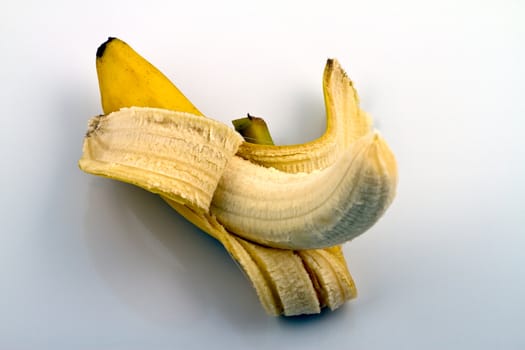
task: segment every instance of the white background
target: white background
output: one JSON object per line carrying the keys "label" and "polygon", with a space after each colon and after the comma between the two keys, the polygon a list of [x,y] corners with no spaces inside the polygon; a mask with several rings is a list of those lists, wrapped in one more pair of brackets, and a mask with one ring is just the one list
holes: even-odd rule
{"label": "white background", "polygon": [[[1,182],[0,285],[0,349],[311,349],[525,349],[525,97],[525,2],[519,0],[363,1],[165,1],[89,1],[76,3],[72,1],[3,1],[0,16]],[[267,317],[247,280],[219,244],[180,217],[155,196],[134,187],[81,173],[77,166],[88,118],[101,112],[95,66],[95,50],[109,36],[116,36],[126,41],[170,77],[206,115],[226,123],[249,112],[266,118],[278,144],[304,142],[321,134],[324,127],[324,109],[321,86],[322,71],[327,57],[337,57],[355,82],[365,107],[397,155],[400,172],[399,193],[392,207],[376,226],[344,248],[360,296],[336,312],[290,319]]]}

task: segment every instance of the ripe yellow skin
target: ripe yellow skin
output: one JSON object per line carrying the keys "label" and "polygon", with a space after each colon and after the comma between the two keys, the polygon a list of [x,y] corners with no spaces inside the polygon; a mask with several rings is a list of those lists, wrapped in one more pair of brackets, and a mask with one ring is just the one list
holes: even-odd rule
{"label": "ripe yellow skin", "polygon": [[96,65],[103,110],[106,115],[122,108],[132,106],[161,108],[190,113],[203,116],[202,114],[182,93],[166,76],[124,42],[116,38],[110,38],[97,49]]}

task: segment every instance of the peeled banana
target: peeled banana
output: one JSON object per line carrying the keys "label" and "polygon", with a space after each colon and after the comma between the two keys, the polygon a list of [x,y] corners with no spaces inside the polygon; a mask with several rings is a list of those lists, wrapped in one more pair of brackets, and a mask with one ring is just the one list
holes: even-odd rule
{"label": "peeled banana", "polygon": [[336,60],[329,60],[325,69],[323,83],[327,113],[327,130],[319,139],[301,145],[275,146],[265,127],[260,127],[253,117],[233,122],[247,140],[261,143],[244,142],[237,132],[202,115],[184,95],[159,71],[121,40],[111,38],[97,50],[97,68],[104,115],[91,118],[79,165],[86,172],[132,183],[160,195],[176,210],[199,227],[219,240],[239,263],[251,280],[265,309],[271,314],[293,315],[318,312],[323,305],[334,309],[356,295],[355,287],[347,268],[340,247],[327,248],[347,241],[362,233],[379,219],[394,198],[397,181],[397,170],[394,156],[381,136],[371,128],[371,119],[360,109],[357,93]]}

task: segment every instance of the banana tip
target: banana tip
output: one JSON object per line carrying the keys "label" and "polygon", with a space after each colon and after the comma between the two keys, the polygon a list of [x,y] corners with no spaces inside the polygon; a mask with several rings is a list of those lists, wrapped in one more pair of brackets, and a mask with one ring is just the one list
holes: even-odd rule
{"label": "banana tip", "polygon": [[96,57],[98,58],[102,57],[106,48],[107,44],[111,42],[112,40],[117,39],[114,37],[108,37],[108,39],[98,47],[96,53]]}

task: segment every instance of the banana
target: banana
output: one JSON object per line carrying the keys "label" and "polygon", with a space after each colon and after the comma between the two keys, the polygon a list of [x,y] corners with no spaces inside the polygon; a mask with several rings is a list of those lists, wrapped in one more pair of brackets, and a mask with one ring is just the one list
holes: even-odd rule
{"label": "banana", "polygon": [[[382,138],[371,129],[371,120],[359,107],[357,95],[351,83],[335,60],[328,60],[323,79],[327,116],[327,129],[322,137],[307,144],[287,146],[260,145],[241,143],[237,134],[228,131],[202,115],[167,78],[122,41],[111,38],[97,50],[97,68],[103,108],[107,115],[94,118],[85,139],[83,156],[79,162],[80,167],[87,172],[133,183],[160,195],[177,211],[221,242],[250,278],[267,313],[290,315],[318,312],[323,305],[335,309],[345,301],[356,296],[355,287],[339,247],[296,251],[264,247],[253,242],[282,247],[303,248],[330,246],[350,239],[365,230],[379,218],[393,198],[397,181],[395,159]],[[270,195],[261,200],[260,191],[254,189],[258,183],[263,192],[271,188]],[[268,231],[260,227],[274,220],[281,222]],[[146,106],[175,110],[169,111],[152,108],[121,108],[131,106]],[[245,208],[262,209],[260,215]],[[281,206],[271,208],[277,197]],[[312,190],[312,197],[305,196],[304,190]],[[296,189],[283,197],[290,186]],[[187,166],[199,163],[196,170]],[[124,86],[135,87],[131,93]],[[239,193],[237,185],[245,186]]]}

